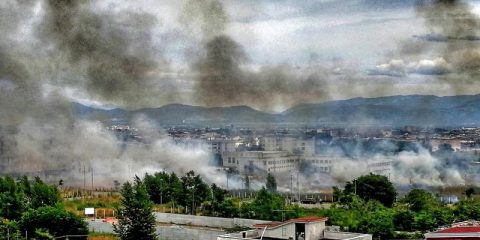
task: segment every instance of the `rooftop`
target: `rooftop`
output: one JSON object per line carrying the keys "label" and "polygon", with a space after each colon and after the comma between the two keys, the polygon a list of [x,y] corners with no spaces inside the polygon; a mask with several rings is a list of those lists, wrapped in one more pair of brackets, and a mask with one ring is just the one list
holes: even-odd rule
{"label": "rooftop", "polygon": [[457,227],[454,227],[446,229],[441,230],[436,232],[437,233],[480,233],[480,226],[461,226]]}
{"label": "rooftop", "polygon": [[268,229],[277,227],[292,223],[306,223],[315,222],[326,221],[329,219],[326,217],[308,216],[309,217],[304,217],[300,218],[292,219],[282,222],[276,222],[276,221],[268,223],[258,224],[256,224],[252,227],[257,228],[263,228],[267,227]]}

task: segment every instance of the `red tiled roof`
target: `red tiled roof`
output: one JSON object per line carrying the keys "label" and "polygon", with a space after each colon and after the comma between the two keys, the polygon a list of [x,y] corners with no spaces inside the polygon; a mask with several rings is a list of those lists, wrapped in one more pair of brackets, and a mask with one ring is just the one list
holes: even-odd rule
{"label": "red tiled roof", "polygon": [[291,223],[306,223],[323,221],[327,221],[329,219],[326,217],[308,216],[309,217],[304,217],[300,218],[292,219],[282,222],[276,222],[276,221],[268,223],[258,224],[253,225],[253,227],[258,228],[265,228],[263,227],[271,228],[275,228],[279,226],[284,225]]}
{"label": "red tiled roof", "polygon": [[477,227],[472,227],[468,226],[466,227],[454,227],[438,231],[435,233],[480,233],[480,227],[476,226]]}

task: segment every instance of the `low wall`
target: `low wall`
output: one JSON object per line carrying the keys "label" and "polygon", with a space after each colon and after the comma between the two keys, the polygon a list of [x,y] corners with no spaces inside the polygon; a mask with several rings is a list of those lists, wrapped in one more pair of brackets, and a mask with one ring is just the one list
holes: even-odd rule
{"label": "low wall", "polygon": [[251,230],[247,231],[244,231],[236,233],[233,233],[221,235],[217,237],[217,240],[224,240],[241,239],[241,240],[248,239],[256,239],[261,236],[260,235],[258,232],[258,230]]}
{"label": "low wall", "polygon": [[372,240],[372,235],[368,234],[356,233],[343,232],[339,232],[325,231],[324,234],[324,238],[329,239],[348,240]]}
{"label": "low wall", "polygon": [[255,220],[251,219],[233,218],[226,218],[212,217],[189,215],[180,214],[162,213],[156,212],[154,214],[157,222],[166,223],[171,223],[183,225],[187,225],[202,226],[218,228],[232,228],[236,226],[247,227],[251,227],[256,224],[267,223],[271,221]]}
{"label": "low wall", "polygon": [[172,226],[170,227],[157,227],[156,233],[159,239],[166,240],[216,240],[219,235],[225,234],[225,232],[217,230],[206,229],[184,228],[177,226]]}

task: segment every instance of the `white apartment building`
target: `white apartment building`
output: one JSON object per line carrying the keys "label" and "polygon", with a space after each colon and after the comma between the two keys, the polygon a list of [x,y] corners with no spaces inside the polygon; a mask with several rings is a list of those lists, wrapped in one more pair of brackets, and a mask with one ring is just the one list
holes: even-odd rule
{"label": "white apartment building", "polygon": [[260,171],[276,173],[282,172],[286,172],[297,169],[299,157],[292,154],[286,151],[243,151],[241,152],[224,152],[222,156],[223,162],[223,167],[235,168],[242,172],[247,172],[251,173]]}
{"label": "white apartment building", "polygon": [[301,161],[303,161],[313,168],[314,171],[317,172],[330,173],[332,170],[335,161],[338,161],[338,158],[336,157],[321,155],[304,155],[301,157]]}
{"label": "white apartment building", "polygon": [[369,159],[367,162],[367,167],[369,172],[378,175],[386,176],[390,179],[392,178],[393,170],[393,166],[395,158],[391,157],[392,158],[389,157],[385,158]]}
{"label": "white apartment building", "polygon": [[315,138],[305,138],[289,136],[285,136],[269,135],[264,138],[264,145],[265,151],[286,151],[292,153],[297,153],[309,155],[313,155],[315,152]]}
{"label": "white apartment building", "polygon": [[208,148],[212,153],[221,155],[225,152],[235,152],[236,150],[236,142],[235,140],[227,139],[207,139],[206,142]]}

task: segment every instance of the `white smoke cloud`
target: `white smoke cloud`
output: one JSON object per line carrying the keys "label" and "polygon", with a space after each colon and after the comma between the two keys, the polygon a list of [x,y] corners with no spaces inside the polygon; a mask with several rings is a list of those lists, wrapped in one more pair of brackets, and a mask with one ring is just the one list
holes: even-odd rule
{"label": "white smoke cloud", "polygon": [[391,169],[383,173],[395,184],[407,186],[412,185],[439,186],[452,186],[465,184],[465,180],[462,176],[462,170],[452,166],[448,166],[441,160],[435,157],[426,149],[419,146],[418,152],[410,151],[403,151],[393,156],[379,155],[370,158],[350,159],[342,158],[335,162],[333,167],[331,176],[335,180],[337,184],[342,184],[347,181],[351,181],[359,176],[366,175],[375,170],[375,167],[369,167],[369,163],[391,163],[391,167],[386,166],[381,169]]}
{"label": "white smoke cloud", "polygon": [[403,152],[399,153],[394,163],[393,172],[393,181],[399,184],[405,185],[412,184],[435,186],[454,185],[465,184],[465,181],[462,177],[462,175],[459,170],[452,167],[447,167],[437,158],[433,157],[427,149],[420,148],[418,153],[412,152]]}
{"label": "white smoke cloud", "polygon": [[146,173],[152,173],[160,171],[174,172],[181,175],[193,170],[207,181],[225,187],[225,174],[209,164],[213,156],[204,145],[193,148],[187,148],[172,141],[166,133],[161,132],[144,117],[140,116],[134,121],[133,125],[144,138],[142,142],[125,142],[119,139],[101,123],[88,121],[77,121],[70,127],[57,123],[46,125],[33,119],[29,119],[19,126],[19,132],[14,136],[17,143],[17,156],[8,167],[7,172],[40,173],[46,171],[60,171],[56,177],[64,179],[66,185],[82,185],[85,171],[87,182],[90,183],[90,176],[93,170],[95,186],[111,186],[114,180],[125,181],[130,180],[136,175],[141,177]]}

